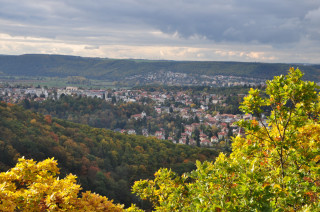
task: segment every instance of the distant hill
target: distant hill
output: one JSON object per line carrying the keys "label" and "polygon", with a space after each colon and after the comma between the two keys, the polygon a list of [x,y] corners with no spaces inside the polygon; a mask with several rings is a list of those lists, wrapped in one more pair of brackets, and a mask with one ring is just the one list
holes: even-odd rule
{"label": "distant hill", "polygon": [[27,54],[18,56],[0,55],[0,74],[18,76],[49,76],[53,77],[82,76],[91,79],[120,80],[124,77],[152,72],[165,71],[178,72],[192,74],[192,73],[210,75],[231,75],[249,77],[265,78],[270,79],[275,75],[286,74],[290,66],[299,67],[306,74],[305,78],[311,80],[320,81],[320,65],[287,64],[279,63],[264,63],[242,62],[225,62],[203,61],[168,61],[121,59],[93,58],[74,56],[55,55],[35,54]]}

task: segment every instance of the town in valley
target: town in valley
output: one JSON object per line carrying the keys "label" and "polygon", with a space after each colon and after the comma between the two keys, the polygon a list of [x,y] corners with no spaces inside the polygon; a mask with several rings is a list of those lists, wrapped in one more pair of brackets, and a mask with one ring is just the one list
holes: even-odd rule
{"label": "town in valley", "polygon": [[244,133],[235,123],[241,119],[252,119],[252,114],[243,114],[238,109],[239,104],[247,92],[239,93],[236,86],[252,87],[260,87],[265,85],[262,80],[256,80],[226,76],[207,77],[202,76],[206,85],[214,83],[218,87],[226,89],[233,89],[233,91],[228,93],[218,92],[210,92],[210,87],[205,87],[201,90],[196,92],[192,91],[197,87],[190,86],[186,90],[179,88],[181,79],[186,75],[175,74],[171,73],[160,73],[160,75],[148,75],[149,80],[159,80],[161,74],[169,78],[165,81],[171,85],[177,83],[175,89],[166,88],[160,89],[155,89],[151,86],[133,88],[101,89],[86,89],[76,86],[68,86],[61,88],[56,88],[26,86],[18,85],[12,85],[5,83],[0,84],[0,100],[12,103],[19,103],[27,101],[43,102],[49,99],[57,101],[64,96],[95,98],[102,100],[109,104],[115,105],[130,104],[148,105],[151,110],[128,115],[127,120],[128,124],[122,127],[114,126],[109,129],[122,133],[131,134],[136,134],[146,136],[154,136],[159,139],[171,140],[173,143],[191,145],[206,147],[213,147],[219,145],[227,145],[231,136]]}

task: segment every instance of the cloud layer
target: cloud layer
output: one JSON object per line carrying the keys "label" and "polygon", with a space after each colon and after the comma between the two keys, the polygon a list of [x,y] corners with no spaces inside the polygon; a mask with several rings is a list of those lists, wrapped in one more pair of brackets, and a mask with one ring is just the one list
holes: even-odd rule
{"label": "cloud layer", "polygon": [[30,0],[26,1],[10,0],[0,0],[0,54],[42,53],[67,54],[98,57],[163,59],[184,60],[227,60],[273,62],[299,62],[320,63],[320,2],[313,0],[284,0],[280,1],[270,0],[178,0],[174,1],[164,0],[160,1],[148,0],[113,0],[109,1],[97,0],[83,0],[79,1],[67,0]]}

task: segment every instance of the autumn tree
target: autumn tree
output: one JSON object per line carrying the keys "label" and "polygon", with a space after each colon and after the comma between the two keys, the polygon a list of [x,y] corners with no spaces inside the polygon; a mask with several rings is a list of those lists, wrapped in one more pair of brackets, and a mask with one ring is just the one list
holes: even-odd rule
{"label": "autumn tree", "polygon": [[81,198],[77,196],[81,189],[80,185],[76,184],[76,176],[70,174],[63,179],[59,179],[56,175],[60,173],[56,161],[52,159],[48,159],[37,163],[32,160],[28,160],[21,158],[15,167],[6,172],[0,173],[0,211],[111,211],[123,211],[123,206],[114,204],[105,197],[89,192],[82,193]]}
{"label": "autumn tree", "polygon": [[[197,170],[180,176],[167,169],[160,169],[155,175],[155,180],[142,180],[135,183],[132,190],[143,199],[149,199],[154,205],[155,211],[281,211],[320,211],[320,132],[319,115],[320,109],[318,87],[314,82],[306,82],[301,80],[303,75],[300,70],[291,68],[288,75],[274,77],[272,81],[267,81],[267,89],[263,92],[257,89],[251,89],[240,107],[243,112],[253,114],[255,118],[251,120],[241,121],[237,124],[245,129],[246,135],[233,138],[232,153],[228,156],[221,153],[214,163],[208,162],[201,163],[197,162]],[[267,111],[269,115],[264,118]]]}

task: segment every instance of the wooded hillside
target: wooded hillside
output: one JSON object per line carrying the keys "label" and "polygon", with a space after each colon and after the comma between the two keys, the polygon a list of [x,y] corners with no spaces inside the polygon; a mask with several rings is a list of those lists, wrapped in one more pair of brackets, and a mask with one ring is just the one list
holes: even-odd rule
{"label": "wooded hillside", "polygon": [[131,193],[130,189],[134,181],[147,178],[152,179],[155,171],[161,167],[168,167],[179,173],[190,171],[194,169],[196,160],[214,160],[218,153],[212,150],[204,149],[182,145],[176,145],[168,141],[161,141],[154,138],[148,138],[141,136],[126,135],[103,129],[98,129],[53,118],[49,115],[44,115],[33,113],[13,104],[8,104],[1,102],[0,107],[0,171],[5,171],[12,167],[16,164],[18,158],[23,156],[27,159],[31,158],[38,161],[53,157],[57,160],[61,169],[61,175],[65,176],[68,173],[76,174],[82,186],[86,190],[91,190],[123,204],[128,205],[139,200]]}
{"label": "wooded hillside", "polygon": [[194,61],[165,61],[143,60],[119,59],[97,58],[88,58],[75,56],[53,55],[30,55],[11,56],[5,55],[0,55],[0,74],[26,76],[46,76],[55,77],[82,76],[91,79],[118,80],[124,77],[140,74],[151,73],[155,73],[161,71],[167,71],[194,74],[215,75],[219,74],[224,75],[230,75],[248,77],[253,77],[271,79],[274,75],[286,74],[287,70],[292,66],[302,66],[306,75],[305,78],[311,80],[319,80],[320,66],[315,65],[290,64],[235,62]]}

